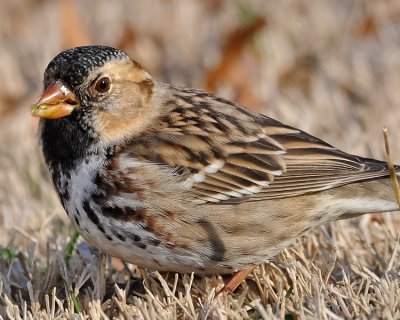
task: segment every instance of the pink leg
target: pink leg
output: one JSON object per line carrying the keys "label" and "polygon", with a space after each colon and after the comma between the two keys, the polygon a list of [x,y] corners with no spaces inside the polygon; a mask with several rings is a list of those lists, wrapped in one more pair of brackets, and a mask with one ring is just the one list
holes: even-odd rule
{"label": "pink leg", "polygon": [[216,293],[215,298],[220,294],[224,292],[232,292],[239,286],[241,282],[247,278],[249,274],[255,270],[256,266],[257,265],[252,265],[247,269],[240,270],[234,273],[233,275],[227,282],[221,290]]}

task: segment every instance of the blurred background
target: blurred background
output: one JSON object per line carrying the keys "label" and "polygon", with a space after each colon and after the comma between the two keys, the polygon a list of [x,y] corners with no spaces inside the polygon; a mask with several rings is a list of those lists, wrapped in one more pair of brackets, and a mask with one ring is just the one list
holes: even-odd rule
{"label": "blurred background", "polygon": [[7,247],[21,241],[45,243],[58,223],[64,224],[67,220],[48,178],[36,137],[37,119],[30,116],[30,106],[41,94],[43,72],[50,60],[62,50],[79,45],[98,44],[116,47],[125,51],[152,74],[154,78],[181,86],[201,88],[238,102],[252,109],[309,132],[346,151],[368,157],[385,158],[382,127],[388,126],[394,160],[400,162],[399,128],[400,114],[400,2],[395,0],[375,1],[322,0],[318,1],[298,0],[271,1],[261,0],[135,0],[101,1],[0,0],[0,244]]}

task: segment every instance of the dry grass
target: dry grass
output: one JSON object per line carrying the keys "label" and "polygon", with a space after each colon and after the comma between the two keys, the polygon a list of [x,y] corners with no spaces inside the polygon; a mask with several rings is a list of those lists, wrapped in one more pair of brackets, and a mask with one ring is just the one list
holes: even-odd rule
{"label": "dry grass", "polygon": [[[0,90],[0,293],[0,318],[21,319],[87,318],[154,319],[294,319],[299,318],[310,319],[395,319],[400,317],[400,261],[398,243],[400,220],[398,213],[375,214],[356,219],[336,222],[321,228],[282,253],[272,262],[259,267],[233,295],[223,295],[214,300],[213,293],[224,285],[221,277],[198,277],[194,275],[163,274],[130,268],[130,273],[115,260],[106,260],[80,238],[67,264],[64,252],[74,233],[50,183],[35,136],[37,121],[29,116],[29,105],[39,97],[42,72],[52,57],[65,47],[92,42],[120,47],[136,58],[157,78],[180,85],[213,88],[219,94],[318,136],[348,152],[384,159],[384,146],[380,130],[386,125],[389,129],[394,162],[399,162],[400,114],[400,7],[396,1],[309,1],[303,0],[265,1],[257,0],[237,2],[225,0],[185,1],[144,0],[107,2],[73,1],[17,0],[2,4],[0,12],[0,76],[3,81]],[[144,280],[131,280],[131,273]]]}

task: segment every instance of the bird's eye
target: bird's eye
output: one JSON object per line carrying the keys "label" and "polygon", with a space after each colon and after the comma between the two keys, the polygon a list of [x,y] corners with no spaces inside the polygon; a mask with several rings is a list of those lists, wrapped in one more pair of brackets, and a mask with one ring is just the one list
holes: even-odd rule
{"label": "bird's eye", "polygon": [[100,93],[103,93],[107,92],[110,88],[111,82],[109,78],[108,77],[104,77],[97,81],[97,82],[95,86],[95,90]]}

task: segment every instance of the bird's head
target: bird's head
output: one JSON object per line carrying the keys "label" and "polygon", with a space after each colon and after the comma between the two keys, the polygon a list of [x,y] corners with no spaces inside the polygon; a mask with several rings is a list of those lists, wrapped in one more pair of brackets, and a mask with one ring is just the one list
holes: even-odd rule
{"label": "bird's head", "polygon": [[44,91],[37,103],[33,105],[31,111],[33,116],[42,118],[42,131],[48,129],[59,136],[64,131],[79,130],[92,138],[97,138],[104,142],[111,142],[141,129],[147,122],[149,112],[148,107],[149,101],[152,97],[154,84],[150,76],[141,66],[122,51],[107,46],[87,46],[73,48],[60,53],[49,63],[44,74]]}

